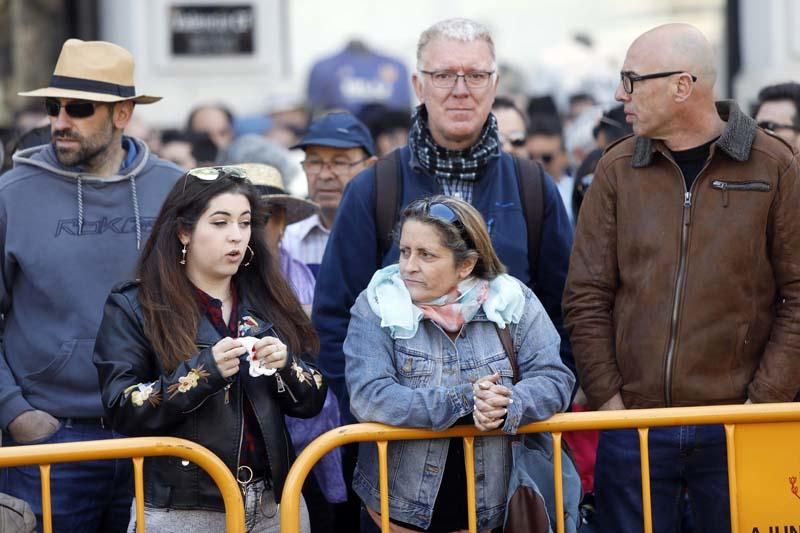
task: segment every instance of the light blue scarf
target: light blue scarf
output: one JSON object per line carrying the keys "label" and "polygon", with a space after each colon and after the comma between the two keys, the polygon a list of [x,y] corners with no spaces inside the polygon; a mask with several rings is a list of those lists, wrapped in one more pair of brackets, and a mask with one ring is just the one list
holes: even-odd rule
{"label": "light blue scarf", "polygon": [[[367,297],[371,310],[381,318],[381,327],[388,328],[390,334],[393,339],[407,339],[416,336],[419,323],[424,317],[423,310],[412,302],[410,294],[399,273],[399,265],[395,264],[379,270],[374,274],[367,288]],[[461,307],[465,323],[470,321],[481,307],[488,319],[502,329],[509,323],[518,323],[524,310],[525,298],[519,283],[512,277],[504,273],[488,283],[488,293],[484,302],[480,303],[482,280],[471,277],[459,283],[458,287],[459,297],[454,301],[447,301],[448,295],[444,295],[431,302],[426,302],[426,305],[435,306],[447,303],[459,303]]]}

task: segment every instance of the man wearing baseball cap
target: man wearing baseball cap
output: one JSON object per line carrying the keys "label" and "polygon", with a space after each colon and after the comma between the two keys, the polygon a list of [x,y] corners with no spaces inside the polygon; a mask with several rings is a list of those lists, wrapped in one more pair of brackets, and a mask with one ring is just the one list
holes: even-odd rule
{"label": "man wearing baseball cap", "polygon": [[[51,126],[51,143],[20,151],[13,156],[14,168],[0,178],[0,311],[4,316],[0,362],[0,426],[3,432],[3,446],[79,441],[114,438],[113,421],[106,418],[91,354],[105,301],[113,285],[131,277],[141,249],[165,197],[182,172],[179,168],[152,155],[143,141],[123,135],[136,104],[151,104],[161,98],[137,93],[134,86],[134,59],[127,50],[108,42],[65,41],[48,87],[19,95],[42,98]],[[129,520],[132,490],[130,460],[68,463],[51,468],[53,531],[88,532],[125,532]],[[5,468],[0,473],[0,490],[29,502],[41,523],[41,492],[38,467]]]}
{"label": "man wearing baseball cap", "polygon": [[367,127],[353,115],[347,112],[332,112],[316,119],[312,122],[307,133],[294,148],[302,148],[305,152],[305,159],[302,164],[308,180],[309,198],[320,206],[320,213],[287,227],[283,243],[290,255],[307,264],[316,276],[339,204],[345,187],[356,174],[370,166],[377,160],[373,140]]}

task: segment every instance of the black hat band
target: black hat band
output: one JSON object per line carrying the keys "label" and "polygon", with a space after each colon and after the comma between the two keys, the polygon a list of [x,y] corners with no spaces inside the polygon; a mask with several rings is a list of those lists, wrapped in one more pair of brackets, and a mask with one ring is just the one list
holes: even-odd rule
{"label": "black hat band", "polygon": [[80,91],[98,93],[128,98],[135,96],[135,87],[121,85],[105,82],[87,79],[56,75],[52,75],[50,83],[50,87],[55,88]]}

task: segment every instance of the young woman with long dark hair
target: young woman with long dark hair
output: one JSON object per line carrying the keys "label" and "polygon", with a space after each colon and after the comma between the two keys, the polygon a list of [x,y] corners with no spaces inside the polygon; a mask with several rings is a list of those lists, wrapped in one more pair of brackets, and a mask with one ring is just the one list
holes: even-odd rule
{"label": "young woman with long dark hair", "polygon": [[[108,297],[94,355],[101,382],[102,400],[115,429],[128,436],[166,435],[190,439],[210,449],[227,464],[243,488],[248,531],[279,531],[277,504],[293,455],[283,416],[308,417],[319,413],[327,390],[319,373],[300,357],[318,351],[318,342],[309,320],[279,270],[264,241],[263,225],[266,218],[257,193],[239,169],[223,167],[191,170],[178,182],[166,199],[139,262],[136,281],[117,286]],[[148,531],[224,531],[224,507],[217,487],[201,469],[186,461],[164,457],[145,460],[145,520]]]}

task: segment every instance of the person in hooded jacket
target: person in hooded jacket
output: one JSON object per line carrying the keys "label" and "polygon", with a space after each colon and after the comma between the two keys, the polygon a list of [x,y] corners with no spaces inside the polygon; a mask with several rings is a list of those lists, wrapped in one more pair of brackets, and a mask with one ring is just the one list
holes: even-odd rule
{"label": "person in hooded jacket", "polygon": [[[50,121],[52,142],[17,152],[13,158],[14,168],[0,177],[0,310],[4,318],[0,359],[0,426],[5,446],[107,439],[115,435],[105,418],[92,353],[105,299],[114,284],[129,278],[163,199],[182,172],[176,166],[152,156],[144,142],[122,134],[137,104],[151,104],[161,98],[137,94],[133,85],[133,58],[125,49],[110,43],[69,40],[64,44],[49,87],[21,95],[43,98]],[[106,532],[124,531],[128,523],[132,490],[129,460],[58,464],[51,469],[53,531]],[[0,470],[0,490],[29,502],[42,524],[40,475],[37,465]]]}

